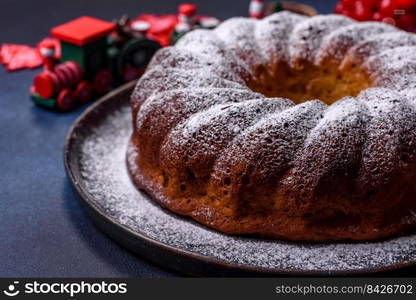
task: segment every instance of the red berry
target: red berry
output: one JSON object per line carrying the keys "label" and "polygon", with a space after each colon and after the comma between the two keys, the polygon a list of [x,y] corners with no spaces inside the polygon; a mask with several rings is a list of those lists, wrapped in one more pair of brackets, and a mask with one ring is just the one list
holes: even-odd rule
{"label": "red berry", "polygon": [[381,21],[382,19],[382,17],[380,13],[379,12],[375,12],[372,17],[373,20],[376,21]]}
{"label": "red berry", "polygon": [[365,2],[361,0],[357,0],[355,4],[355,11],[356,19],[360,21],[364,21],[371,20],[372,14],[371,9],[363,3]]}
{"label": "red berry", "polygon": [[395,0],[397,8],[406,9],[410,10],[415,3],[415,1],[413,0]]}
{"label": "red berry", "polygon": [[344,8],[343,4],[342,2],[338,2],[335,7],[334,12],[338,14],[343,14]]}
{"label": "red berry", "polygon": [[342,3],[344,8],[348,10],[353,10],[355,6],[355,0],[343,0],[341,1]]}
{"label": "red berry", "polygon": [[405,30],[410,31],[416,26],[416,16],[410,14],[399,15],[397,22],[398,26],[399,27]]}
{"label": "red berry", "polygon": [[379,11],[382,17],[386,18],[389,17],[393,17],[394,15],[395,5],[392,0],[382,0],[380,4],[380,9]]}
{"label": "red berry", "polygon": [[355,1],[357,0],[342,0],[338,2],[334,10],[336,14],[337,13],[340,14],[356,19],[355,10]]}

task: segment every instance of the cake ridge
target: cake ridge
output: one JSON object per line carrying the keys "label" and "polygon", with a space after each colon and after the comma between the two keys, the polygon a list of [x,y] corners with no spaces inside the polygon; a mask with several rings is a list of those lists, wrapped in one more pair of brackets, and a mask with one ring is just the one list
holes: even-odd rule
{"label": "cake ridge", "polygon": [[[188,70],[184,71],[180,69],[170,68],[155,67],[147,73],[144,74],[138,82],[133,92],[134,98],[142,100],[140,101],[134,101],[135,107],[137,110],[145,100],[148,97],[156,93],[159,93],[165,90],[183,88],[187,87],[191,84],[202,87],[218,87],[239,88],[244,89],[245,87],[238,83],[225,79],[211,73],[208,79],[200,70]],[[146,91],[144,88],[146,85]]]}
{"label": "cake ridge", "polygon": [[234,65],[227,60],[223,59],[208,59],[208,56],[200,55],[187,49],[183,49],[179,50],[172,46],[163,48],[155,54],[148,66],[147,71],[151,70],[156,67],[170,68],[187,70],[192,69],[206,69],[203,71],[211,71],[218,76],[222,78],[240,83],[244,83],[244,76],[246,79],[248,75],[240,76],[235,73],[241,73],[246,70],[239,65]]}
{"label": "cake ridge", "polygon": [[[207,89],[201,89],[183,90],[179,89],[169,91],[161,95],[156,95],[149,99],[145,103],[138,113],[135,126],[138,137],[143,136],[148,138],[154,135],[152,139],[152,143],[143,144],[139,145],[138,149],[144,149],[150,145],[155,146],[162,145],[170,130],[184,119],[197,112],[205,109],[214,103],[220,103],[242,101],[255,97],[257,94],[249,90],[243,89],[235,89],[233,90],[221,88],[213,88]],[[171,116],[166,119],[163,125],[157,125],[155,121],[162,116]],[[153,157],[152,162],[158,164],[159,151],[154,151],[151,155]],[[167,96],[170,102],[166,103],[164,96]],[[208,95],[211,97],[209,102],[205,99]]]}
{"label": "cake ridge", "polygon": [[[362,145],[365,143],[365,130],[362,125],[366,124],[367,118],[363,103],[352,97],[345,97],[327,108],[323,113],[323,117],[309,133],[302,148],[297,153],[297,160],[291,172],[291,179],[290,184],[296,186],[304,186],[303,193],[304,197],[314,198],[314,192],[318,189],[320,184],[325,185],[326,180],[341,171],[345,175],[345,170],[349,170],[349,175],[353,181],[354,177],[355,167],[360,158]],[[348,205],[347,201],[338,207],[343,209],[343,205]]]}
{"label": "cake ridge", "polygon": [[340,64],[343,69],[346,63],[352,61],[357,64],[361,64],[363,61],[363,57],[367,58],[368,57],[376,55],[386,50],[397,47],[407,45],[416,45],[416,35],[411,35],[405,32],[394,30],[396,31],[379,34],[375,37],[370,37],[350,48],[346,54],[342,63]]}
{"label": "cake ridge", "polygon": [[395,90],[405,89],[411,87],[416,87],[416,46],[402,46],[384,51],[376,55],[371,56],[366,63],[362,66],[370,71],[375,86],[385,87],[389,87]]}
{"label": "cake ridge", "polygon": [[[187,88],[189,89],[174,89],[165,91],[161,93],[155,94],[148,98],[138,113],[138,121],[140,122],[144,116],[149,112],[145,110],[153,108],[148,106],[156,105],[159,109],[158,105],[162,106],[162,105],[166,104],[163,97],[178,94],[182,94],[188,97],[201,97],[202,94],[208,95],[209,94],[216,93],[220,94],[223,93],[224,95],[228,92],[229,93],[237,93],[246,94],[254,97],[258,94],[249,90],[241,89],[219,88],[191,88],[193,89]],[[140,126],[141,123],[137,123],[136,126]]]}

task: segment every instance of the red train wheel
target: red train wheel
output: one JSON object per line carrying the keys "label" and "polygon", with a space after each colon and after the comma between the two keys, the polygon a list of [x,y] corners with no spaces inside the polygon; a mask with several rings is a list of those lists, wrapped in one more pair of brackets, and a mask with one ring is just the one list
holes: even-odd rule
{"label": "red train wheel", "polygon": [[104,94],[109,91],[111,82],[112,80],[112,76],[109,70],[103,69],[102,69],[98,71],[93,80],[92,85],[94,91],[100,94]]}
{"label": "red train wheel", "polygon": [[83,81],[79,83],[76,88],[74,94],[75,99],[81,104],[84,104],[90,100],[92,95],[92,89],[90,85],[85,81]]}
{"label": "red train wheel", "polygon": [[51,98],[54,93],[54,89],[55,89],[54,85],[54,81],[50,73],[44,72],[42,72],[34,77],[33,84],[36,89],[37,93],[43,98]]}
{"label": "red train wheel", "polygon": [[62,111],[67,111],[74,107],[75,103],[75,99],[72,92],[68,89],[63,89],[59,94],[57,98],[57,108]]}

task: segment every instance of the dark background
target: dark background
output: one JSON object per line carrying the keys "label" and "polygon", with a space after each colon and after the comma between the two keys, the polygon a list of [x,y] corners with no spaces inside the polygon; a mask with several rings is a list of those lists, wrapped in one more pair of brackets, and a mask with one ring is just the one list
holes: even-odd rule
{"label": "dark background", "polygon": [[[39,70],[8,73],[0,67],[0,277],[163,277],[179,275],[154,265],[120,247],[97,229],[83,212],[77,198],[66,177],[63,165],[63,144],[68,128],[85,107],[68,114],[61,114],[48,111],[35,107],[29,99],[28,90],[34,75]],[[126,13],[133,17],[142,12],[155,13],[173,13],[181,1],[153,0],[140,1],[136,0],[104,0],[96,1],[66,0],[24,1],[0,0],[0,43],[20,43],[34,45],[48,34],[50,28],[82,15],[88,15],[110,20]],[[234,16],[246,16],[249,0],[206,0],[208,1],[192,1],[197,4],[200,13],[212,15],[222,19]],[[331,12],[336,1],[303,0],[323,13]]]}

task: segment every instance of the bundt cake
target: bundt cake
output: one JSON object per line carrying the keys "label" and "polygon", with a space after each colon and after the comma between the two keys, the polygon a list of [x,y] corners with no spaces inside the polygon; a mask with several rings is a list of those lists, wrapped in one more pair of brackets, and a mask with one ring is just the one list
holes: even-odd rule
{"label": "bundt cake", "polygon": [[207,226],[229,234],[252,234],[264,237],[314,241],[353,240],[370,240],[405,232],[416,224],[416,35],[404,32],[386,24],[374,22],[356,22],[341,15],[321,15],[310,18],[287,12],[280,12],[259,20],[244,18],[230,18],[214,30],[195,30],[187,34],[175,45],[158,51],[132,94],[133,131],[127,154],[127,162],[132,181],[162,206],[176,213],[190,217]]}

